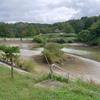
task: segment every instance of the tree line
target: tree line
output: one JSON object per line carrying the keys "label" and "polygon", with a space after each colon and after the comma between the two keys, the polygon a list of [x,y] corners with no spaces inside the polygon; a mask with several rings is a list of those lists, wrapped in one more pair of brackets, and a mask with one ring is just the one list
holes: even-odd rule
{"label": "tree line", "polygon": [[[73,33],[80,34],[78,35],[80,40],[83,41],[90,43],[94,45],[98,45],[99,43],[100,31],[99,33],[100,29],[99,31],[100,14],[99,16],[85,17],[80,18],[82,19],[76,19],[70,20],[63,22],[59,22],[52,24],[44,24],[36,23],[18,22],[13,24],[11,23],[7,24],[9,23],[0,22],[0,37],[17,37],[15,38],[20,37],[28,37],[36,35],[39,35],[40,33],[44,34],[49,33],[55,33],[55,30],[58,29],[61,31],[59,32],[69,33]],[[94,39],[95,37],[95,41]]]}

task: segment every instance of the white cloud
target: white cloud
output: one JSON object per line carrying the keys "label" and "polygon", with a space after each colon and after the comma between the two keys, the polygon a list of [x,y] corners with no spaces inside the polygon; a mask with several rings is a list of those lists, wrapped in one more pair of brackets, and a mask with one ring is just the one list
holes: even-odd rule
{"label": "white cloud", "polygon": [[79,0],[0,0],[0,21],[9,22],[19,22],[19,21],[35,23],[52,23],[57,22],[66,21],[73,18],[80,18],[84,16],[92,16],[99,15],[100,4],[100,0],[83,0],[85,1]]}

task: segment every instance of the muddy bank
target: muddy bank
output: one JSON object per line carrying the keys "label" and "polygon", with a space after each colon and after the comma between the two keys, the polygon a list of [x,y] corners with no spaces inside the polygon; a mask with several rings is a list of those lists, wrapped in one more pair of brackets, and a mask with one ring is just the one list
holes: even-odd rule
{"label": "muddy bank", "polygon": [[[65,64],[61,66],[62,65],[58,65],[61,67],[73,74],[80,77],[81,78],[86,80],[89,79],[89,80],[92,79],[98,82],[99,84],[100,82],[100,77],[99,79],[100,73],[100,62],[99,62],[92,60],[88,59],[73,55],[70,55],[74,57],[74,59],[66,62]],[[34,50],[29,50],[30,48],[35,46],[40,44],[34,43],[12,43],[4,42],[6,43],[2,43],[9,46],[20,46],[21,50],[21,59],[25,60],[27,61],[32,59],[33,61],[37,63],[37,67],[35,69],[37,74],[41,75],[46,74],[50,72],[48,65],[44,62],[43,61],[41,57],[42,56],[41,51],[44,49],[42,48],[38,48]],[[54,69],[56,72],[65,76],[66,76],[68,75],[64,72],[63,72],[60,70],[54,67]],[[93,54],[97,55],[95,54],[97,54],[99,58],[99,53],[96,52],[100,50],[96,50],[94,54],[94,48],[93,50]],[[88,55],[89,54],[92,55],[88,52],[89,53],[85,52],[86,53],[81,52],[81,54],[86,55],[84,54]],[[90,48],[89,50],[87,50],[88,46],[86,46],[85,51],[88,51],[92,48]],[[83,47],[79,49],[80,51],[85,49]],[[80,52],[78,51],[77,51],[78,53]],[[84,44],[79,44],[82,45]],[[77,49],[76,46],[75,48]],[[96,57],[97,59],[97,56]]]}
{"label": "muddy bank", "polygon": [[[93,61],[91,60],[76,56],[72,55],[71,55],[74,59],[67,62],[65,63],[67,64],[61,65],[57,65],[64,69],[73,74],[79,77],[84,80],[91,80],[91,79],[98,83],[100,83],[100,78],[99,80],[100,72],[100,62]],[[35,68],[36,72],[37,73],[41,75],[47,74],[51,71],[50,70],[48,66],[49,65],[45,63],[42,58],[43,55],[41,54],[39,55],[35,55],[30,58],[34,59],[32,60],[37,63],[37,67]],[[67,73],[64,72],[59,69],[54,67],[54,69],[53,67],[54,71],[64,76],[67,76]]]}

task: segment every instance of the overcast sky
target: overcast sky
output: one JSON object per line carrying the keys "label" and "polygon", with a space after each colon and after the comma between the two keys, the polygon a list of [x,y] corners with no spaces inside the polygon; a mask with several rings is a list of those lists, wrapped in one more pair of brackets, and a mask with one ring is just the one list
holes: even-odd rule
{"label": "overcast sky", "polygon": [[84,16],[88,16],[88,17],[92,16],[96,16],[100,15],[100,0],[0,0],[0,22],[5,22],[10,23],[21,22],[38,23],[47,23],[51,24],[57,22],[61,22],[66,21],[70,19],[79,19]]}

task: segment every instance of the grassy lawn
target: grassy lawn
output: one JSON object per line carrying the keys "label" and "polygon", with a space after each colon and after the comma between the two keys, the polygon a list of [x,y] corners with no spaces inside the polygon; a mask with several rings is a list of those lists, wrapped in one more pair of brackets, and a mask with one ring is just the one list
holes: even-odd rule
{"label": "grassy lawn", "polygon": [[5,67],[0,65],[0,100],[100,100],[100,97],[98,95],[94,95],[94,94],[88,92],[84,92],[83,89],[77,87],[75,88],[61,88],[57,90],[53,90],[45,89],[39,87],[35,87],[34,85],[37,81],[38,79],[32,76],[19,73],[15,71],[14,73],[14,77],[15,78],[11,79],[10,71],[11,70]]}

